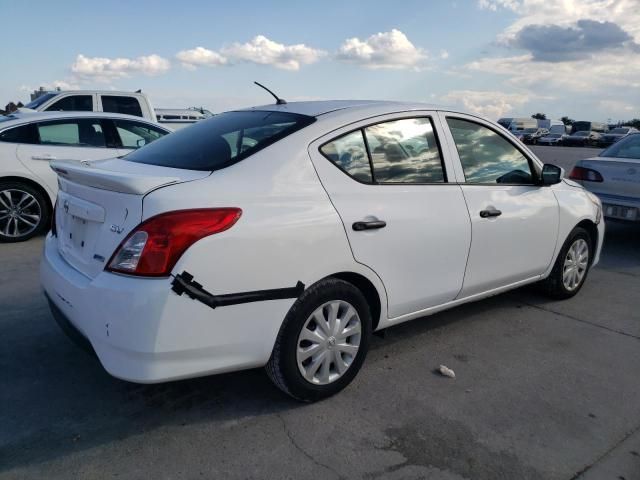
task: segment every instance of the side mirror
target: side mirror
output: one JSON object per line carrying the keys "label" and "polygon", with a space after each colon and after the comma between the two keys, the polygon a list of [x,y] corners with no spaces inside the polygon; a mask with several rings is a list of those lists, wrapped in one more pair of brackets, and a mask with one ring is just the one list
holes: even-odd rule
{"label": "side mirror", "polygon": [[541,177],[541,184],[546,186],[549,185],[553,185],[561,182],[564,177],[565,172],[563,168],[557,166],[552,164],[544,164],[543,167]]}
{"label": "side mirror", "polygon": [[146,140],[143,138],[141,138],[136,141],[136,143],[138,148],[140,148],[146,144]]}

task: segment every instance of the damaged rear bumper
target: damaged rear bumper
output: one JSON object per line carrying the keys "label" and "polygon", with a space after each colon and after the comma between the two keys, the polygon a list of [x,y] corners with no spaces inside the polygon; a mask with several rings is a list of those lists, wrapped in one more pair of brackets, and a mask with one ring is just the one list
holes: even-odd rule
{"label": "damaged rear bumper", "polygon": [[91,279],[74,269],[58,253],[54,238],[49,235],[46,240],[41,269],[41,283],[57,319],[89,342],[105,369],[113,376],[138,383],[154,383],[263,366],[268,361],[281,323],[296,298],[285,298],[230,305],[214,310],[205,304],[172,291],[172,278],[155,279],[131,277],[104,272]]}

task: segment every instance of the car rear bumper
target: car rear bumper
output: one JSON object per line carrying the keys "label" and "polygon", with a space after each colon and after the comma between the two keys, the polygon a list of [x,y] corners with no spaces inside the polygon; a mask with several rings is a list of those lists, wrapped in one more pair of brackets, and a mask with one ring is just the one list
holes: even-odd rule
{"label": "car rear bumper", "polygon": [[55,239],[50,234],[46,240],[40,273],[42,286],[52,306],[52,312],[67,335],[74,331],[89,343],[105,369],[113,376],[136,383],[155,383],[262,366],[268,361],[280,324],[294,300],[289,299],[236,305],[213,309],[184,295],[180,296],[171,291],[171,279],[143,279],[103,272],[93,279],[84,276],[67,263],[58,252]]}
{"label": "car rear bumper", "polygon": [[592,192],[599,197],[603,205],[603,214],[605,218],[619,220],[636,222],[640,222],[640,198],[630,197]]}

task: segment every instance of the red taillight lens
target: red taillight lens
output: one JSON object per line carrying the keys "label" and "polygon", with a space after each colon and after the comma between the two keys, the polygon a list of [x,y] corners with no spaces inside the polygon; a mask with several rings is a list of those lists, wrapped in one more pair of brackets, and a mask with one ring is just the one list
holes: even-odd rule
{"label": "red taillight lens", "polygon": [[598,171],[591,169],[579,166],[575,166],[570,173],[569,178],[574,180],[596,182],[603,182],[603,177]]}
{"label": "red taillight lens", "polygon": [[164,213],[151,218],[143,222],[129,234],[114,253],[108,264],[107,269],[109,271],[139,276],[160,277],[168,276],[178,260],[187,249],[194,243],[207,236],[222,232],[232,227],[241,216],[242,210],[238,208],[216,208],[214,209],[203,209],[183,210]]}

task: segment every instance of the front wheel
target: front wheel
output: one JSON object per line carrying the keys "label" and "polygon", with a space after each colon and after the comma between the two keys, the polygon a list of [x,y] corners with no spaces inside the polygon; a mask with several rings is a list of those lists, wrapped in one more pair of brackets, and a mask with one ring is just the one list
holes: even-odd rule
{"label": "front wheel", "polygon": [[549,277],[542,282],[542,286],[548,295],[554,298],[561,299],[569,298],[577,294],[582,287],[587,277],[592,257],[592,245],[591,238],[587,231],[581,227],[577,227],[570,233],[557,258],[553,269]]}
{"label": "front wheel", "polygon": [[48,228],[50,215],[48,203],[42,193],[28,184],[12,181],[0,181],[0,242],[19,242],[27,240]]}
{"label": "front wheel", "polygon": [[271,357],[266,367],[267,374],[276,386],[289,395],[299,400],[307,402],[316,401],[330,396],[345,388],[355,377],[362,365],[368,350],[372,325],[369,307],[362,293],[353,285],[340,279],[328,278],[315,284],[305,291],[290,309],[279,332]]}

